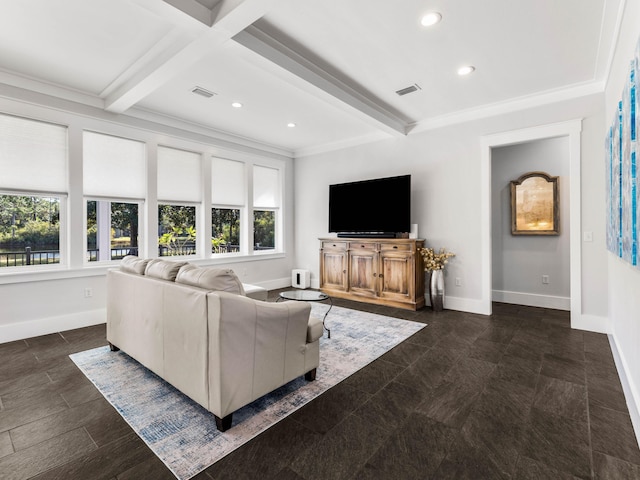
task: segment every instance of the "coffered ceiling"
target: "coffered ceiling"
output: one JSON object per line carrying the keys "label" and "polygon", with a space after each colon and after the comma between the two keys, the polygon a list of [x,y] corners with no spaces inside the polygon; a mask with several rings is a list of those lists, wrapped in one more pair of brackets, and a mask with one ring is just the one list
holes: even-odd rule
{"label": "coffered ceiling", "polygon": [[[539,102],[602,91],[606,79],[624,0],[611,0],[337,0],[0,0],[0,84],[30,90],[122,114],[204,131],[230,139],[248,139],[295,155],[377,138],[405,135],[458,119],[525,101]],[[441,13],[442,20],[431,28],[420,25],[421,16],[432,10]],[[455,72],[463,65],[473,65],[476,71],[464,77]],[[191,92],[197,86],[214,94],[209,99]],[[396,91],[413,86],[416,91],[400,97]]]}

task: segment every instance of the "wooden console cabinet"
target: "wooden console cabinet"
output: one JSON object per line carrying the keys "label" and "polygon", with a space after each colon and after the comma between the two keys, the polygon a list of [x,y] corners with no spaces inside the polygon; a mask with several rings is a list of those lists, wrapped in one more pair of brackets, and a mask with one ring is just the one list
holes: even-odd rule
{"label": "wooden console cabinet", "polygon": [[322,238],[321,242],[320,257],[320,289],[329,296],[414,310],[421,308],[425,305],[424,290],[424,269],[422,257],[417,250],[424,246],[424,240],[418,239],[340,238]]}

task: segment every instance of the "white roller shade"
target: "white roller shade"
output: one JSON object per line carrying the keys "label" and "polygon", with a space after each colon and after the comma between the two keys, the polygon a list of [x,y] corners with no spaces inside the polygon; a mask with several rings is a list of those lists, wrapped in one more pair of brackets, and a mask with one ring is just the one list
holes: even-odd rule
{"label": "white roller shade", "polygon": [[199,202],[202,200],[201,163],[201,155],[197,153],[191,152],[165,147],[158,147],[158,164],[157,168],[158,178],[158,199],[166,201],[182,201]]}
{"label": "white roller shade", "polygon": [[7,115],[0,114],[0,188],[62,193],[66,192],[68,183],[67,166],[67,128],[63,126]]}
{"label": "white roller shade", "polygon": [[241,162],[218,158],[214,157],[212,165],[212,203],[215,205],[224,205],[243,206],[245,202],[245,164]]}
{"label": "white roller shade", "polygon": [[83,137],[83,163],[84,191],[85,195],[131,198],[144,198],[146,194],[146,168],[145,143],[128,139],[85,131]]}
{"label": "white roller shade", "polygon": [[265,167],[255,165],[253,171],[253,181],[254,207],[263,208],[274,208],[279,206],[280,193],[279,170],[274,168]]}

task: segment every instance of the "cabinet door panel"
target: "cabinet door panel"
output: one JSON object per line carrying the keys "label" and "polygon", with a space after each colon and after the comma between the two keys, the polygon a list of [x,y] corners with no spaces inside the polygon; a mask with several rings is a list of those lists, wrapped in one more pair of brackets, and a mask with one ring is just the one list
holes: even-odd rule
{"label": "cabinet door panel", "polygon": [[322,262],[321,271],[321,288],[325,288],[337,290],[347,290],[347,277],[346,273],[347,267],[347,257],[345,251],[324,251],[321,257]]}
{"label": "cabinet door panel", "polygon": [[377,253],[370,251],[351,251],[349,254],[349,285],[350,291],[356,293],[364,295],[376,296],[377,278],[376,263]]}
{"label": "cabinet door panel", "polygon": [[405,300],[413,297],[414,281],[414,257],[410,254],[383,252],[380,257],[381,270],[382,274],[380,296],[386,298],[392,298]]}

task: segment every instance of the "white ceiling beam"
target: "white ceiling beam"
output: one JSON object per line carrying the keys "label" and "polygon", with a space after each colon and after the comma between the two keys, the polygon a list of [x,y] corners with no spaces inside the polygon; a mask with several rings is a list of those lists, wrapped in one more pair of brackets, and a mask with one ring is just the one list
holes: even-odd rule
{"label": "white ceiling beam", "polygon": [[[122,113],[185,70],[223,43],[263,16],[277,4],[288,0],[222,0],[210,11],[212,24],[195,38],[173,49],[163,49],[159,52],[147,55],[121,75],[105,92],[105,110],[116,113]],[[181,7],[169,6],[174,13],[167,12],[168,3],[148,0],[134,0],[141,5],[166,18],[170,16],[173,22],[175,12],[180,12],[180,22],[190,22],[192,32],[194,27],[192,23],[197,22],[200,28],[204,26],[202,22],[203,12],[189,0],[171,0],[172,4],[177,4]]]}
{"label": "white ceiling beam", "polygon": [[209,27],[213,24],[213,12],[209,9],[195,0],[162,0],[166,3],[174,7],[198,21]]}
{"label": "white ceiling beam", "polygon": [[403,136],[407,134],[411,126],[381,105],[375,100],[363,94],[313,63],[309,60],[255,26],[250,26],[233,37],[234,41],[253,51],[325,93],[330,97],[339,101],[340,107],[347,106],[362,119],[382,130],[395,136]]}

